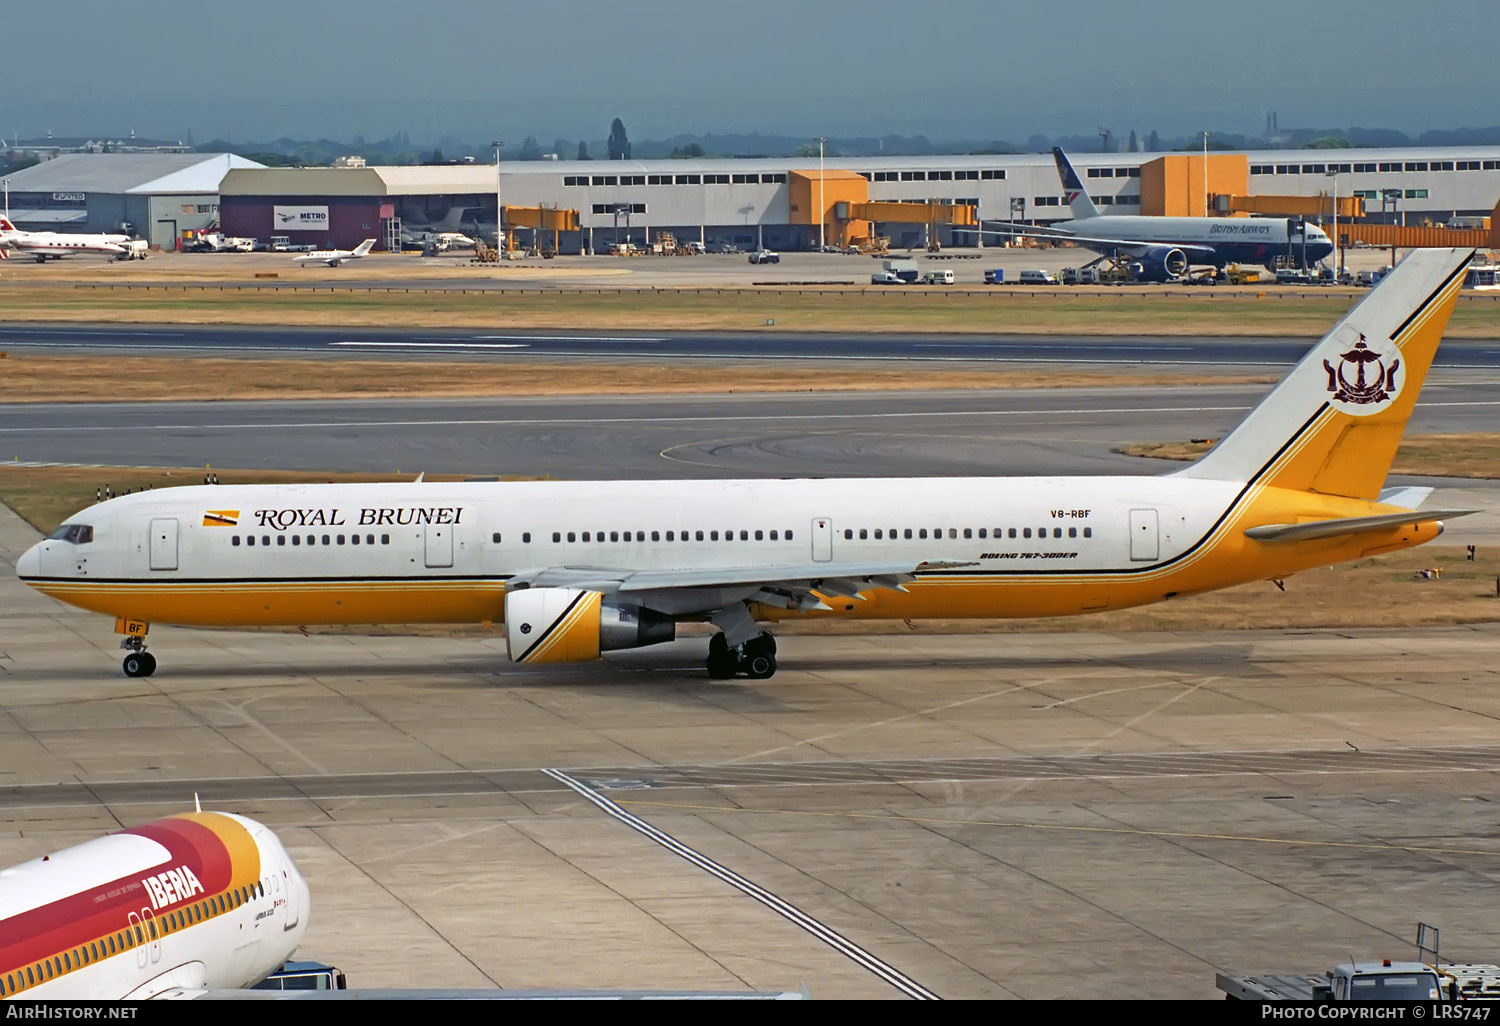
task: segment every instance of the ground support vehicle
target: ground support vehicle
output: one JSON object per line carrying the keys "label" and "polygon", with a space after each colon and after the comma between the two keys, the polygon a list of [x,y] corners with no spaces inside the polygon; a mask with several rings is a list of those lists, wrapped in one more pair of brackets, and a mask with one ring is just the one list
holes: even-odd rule
{"label": "ground support vehicle", "polygon": [[1439,931],[1429,924],[1418,924],[1417,961],[1384,960],[1342,963],[1323,973],[1289,972],[1263,974],[1216,973],[1216,985],[1229,1000],[1274,1001],[1460,1001],[1500,999],[1500,964],[1443,962],[1439,955]]}

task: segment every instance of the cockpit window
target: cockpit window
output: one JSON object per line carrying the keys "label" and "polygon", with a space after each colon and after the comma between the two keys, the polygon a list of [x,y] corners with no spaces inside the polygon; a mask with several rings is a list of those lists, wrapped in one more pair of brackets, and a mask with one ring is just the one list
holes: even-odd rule
{"label": "cockpit window", "polygon": [[77,544],[84,544],[91,543],[93,539],[93,530],[90,525],[74,524],[63,524],[48,537],[53,540],[59,540]]}

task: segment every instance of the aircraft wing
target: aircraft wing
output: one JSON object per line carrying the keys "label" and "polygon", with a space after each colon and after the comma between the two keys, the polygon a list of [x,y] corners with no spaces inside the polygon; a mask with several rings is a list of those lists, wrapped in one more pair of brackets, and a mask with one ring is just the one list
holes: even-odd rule
{"label": "aircraft wing", "polygon": [[1260,541],[1306,541],[1380,531],[1412,524],[1446,520],[1472,514],[1478,510],[1438,509],[1316,521],[1294,524],[1266,525],[1247,529],[1244,533],[1247,537]]}
{"label": "aircraft wing", "polygon": [[1198,258],[1204,262],[1210,261],[1216,254],[1214,247],[1207,245],[1145,241],[1121,238],[1111,238],[1068,233],[1055,229],[1042,229],[1026,226],[1011,230],[986,230],[981,234],[1015,235],[1059,241],[1071,241],[1087,247],[1115,249],[1138,255],[1146,251],[1163,247],[1180,250],[1190,258]]}
{"label": "aircraft wing", "polygon": [[520,574],[508,581],[508,586],[563,587],[644,597],[644,593],[665,593],[695,590],[739,590],[754,600],[789,608],[807,609],[826,608],[814,593],[831,596],[857,597],[861,591],[880,589],[902,590],[919,572],[976,565],[970,562],[936,560],[913,563],[908,561],[855,563],[817,562],[769,566],[682,570],[634,570],[588,567],[553,567]]}

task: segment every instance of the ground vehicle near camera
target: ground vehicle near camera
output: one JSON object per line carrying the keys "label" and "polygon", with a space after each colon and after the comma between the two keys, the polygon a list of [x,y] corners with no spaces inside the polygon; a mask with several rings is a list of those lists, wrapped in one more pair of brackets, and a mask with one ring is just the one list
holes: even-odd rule
{"label": "ground vehicle near camera", "polygon": [[1291,972],[1260,974],[1217,973],[1215,983],[1227,1000],[1328,1002],[1391,1001],[1449,1001],[1494,1000],[1500,997],[1500,965],[1485,963],[1452,963],[1441,960],[1438,948],[1439,930],[1428,924],[1418,923],[1417,960],[1397,962],[1390,959],[1343,963],[1323,973]]}
{"label": "ground vehicle near camera", "polygon": [[1018,284],[1047,285],[1054,285],[1058,284],[1057,278],[1049,272],[1041,269],[1027,269],[1020,272],[1018,278]]}

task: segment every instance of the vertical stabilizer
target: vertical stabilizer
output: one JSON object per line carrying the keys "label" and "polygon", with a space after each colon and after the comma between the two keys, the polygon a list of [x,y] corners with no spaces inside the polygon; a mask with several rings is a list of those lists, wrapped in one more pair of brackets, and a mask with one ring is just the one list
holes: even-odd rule
{"label": "vertical stabilizer", "polygon": [[1182,476],[1244,482],[1330,495],[1371,500],[1377,499],[1459,293],[1473,251],[1468,249],[1416,249],[1333,328],[1231,432],[1200,460],[1178,473]]}
{"label": "vertical stabilizer", "polygon": [[1067,202],[1070,207],[1074,220],[1082,220],[1099,216],[1099,211],[1088,195],[1082,182],[1063,151],[1059,146],[1052,150]]}

